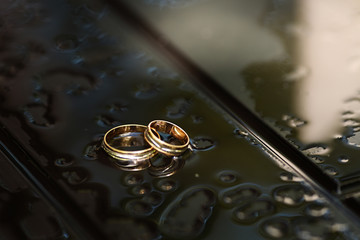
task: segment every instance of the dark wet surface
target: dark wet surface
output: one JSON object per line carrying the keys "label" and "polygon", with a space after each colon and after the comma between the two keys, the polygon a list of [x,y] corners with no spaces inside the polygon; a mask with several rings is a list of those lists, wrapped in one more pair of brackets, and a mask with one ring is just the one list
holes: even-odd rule
{"label": "dark wet surface", "polygon": [[[100,236],[104,239],[232,239],[237,236],[247,239],[355,239],[359,234],[356,229],[358,222],[352,222],[342,214],[342,205],[336,205],[285,166],[277,164],[276,157],[269,154],[259,142],[233,120],[217,105],[192,84],[191,77],[178,71],[134,29],[117,17],[104,3],[73,0],[54,3],[43,1],[18,0],[0,3],[0,120],[2,127],[1,150],[8,153],[1,164],[5,168],[11,161],[25,175],[25,179],[1,174],[2,188],[0,196],[4,213],[11,221],[1,221],[0,232],[11,239],[95,239]],[[193,59],[238,98],[301,150],[332,177],[338,178],[356,170],[356,120],[350,109],[346,114],[346,135],[337,137],[330,142],[303,143],[298,130],[312,122],[296,114],[288,100],[296,90],[283,79],[285,75],[290,80],[307,77],[308,70],[295,67],[286,60],[266,60],[284,44],[291,56],[291,43],[278,28],[292,18],[290,9],[295,9],[295,5],[269,5],[262,1],[251,3],[226,1],[220,12],[237,5],[231,14],[247,21],[231,20],[242,24],[242,32],[234,32],[234,37],[220,45],[218,50],[205,40],[218,33],[209,27],[200,31],[204,49],[215,50],[208,62],[194,52]],[[154,118],[172,121],[186,131],[191,139],[192,150],[177,159],[155,158],[151,167],[139,172],[127,171],[116,166],[100,147],[103,135],[114,126],[132,123],[147,125]],[[133,1],[144,16],[158,16],[148,21],[163,30],[158,20],[181,13],[193,14],[199,6],[208,6],[209,14],[219,3],[212,1],[154,1]],[[224,62],[227,45],[235,50],[264,47],[246,55],[248,59],[242,62],[236,57]],[[237,48],[232,44],[246,28],[260,38],[250,46],[240,41]],[[222,16],[210,14],[192,24],[214,23]],[[187,54],[189,50],[182,45],[182,38],[174,34],[178,46]],[[269,28],[265,31],[253,14],[260,15]],[[226,66],[229,61],[243,64],[241,68],[237,65]],[[268,32],[278,32],[281,41]],[[171,40],[173,31],[165,31]],[[217,59],[221,63],[211,70]],[[278,17],[268,19],[271,12]],[[171,30],[177,28],[168,21]],[[262,46],[268,40],[269,46]]]}

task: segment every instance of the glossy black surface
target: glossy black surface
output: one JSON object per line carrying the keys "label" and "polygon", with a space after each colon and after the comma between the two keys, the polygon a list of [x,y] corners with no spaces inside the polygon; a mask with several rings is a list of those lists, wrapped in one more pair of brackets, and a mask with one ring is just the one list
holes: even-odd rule
{"label": "glossy black surface", "polygon": [[[55,233],[64,238],[95,239],[233,239],[238,237],[250,239],[354,239],[358,236],[356,217],[346,212],[347,206],[358,206],[354,202],[344,205],[335,195],[332,178],[316,176],[317,167],[248,110],[246,101],[232,97],[231,92],[220,87],[218,79],[211,71],[203,71],[174,48],[153,32],[144,32],[153,22],[140,22],[135,12],[129,11],[114,1],[102,2],[62,1],[55,4],[44,1],[19,1],[2,2],[1,48],[0,91],[1,150],[5,159],[2,165],[12,163],[25,178],[24,183],[39,194],[39,202],[46,201],[65,227],[59,223],[53,228],[44,225],[42,234],[58,240]],[[182,156],[180,161],[174,165],[167,159],[153,159],[153,166],[143,171],[131,172],[118,168],[100,147],[103,135],[114,126],[130,123],[145,124],[154,119],[164,119],[174,122],[189,134],[193,150]],[[308,161],[300,165],[306,176],[313,176],[313,179],[304,179],[292,173],[290,167],[297,157]],[[28,226],[22,235],[14,235],[13,239],[34,239],[39,224]],[[269,145],[288,148],[289,164],[270,151]],[[309,150],[310,155],[322,150],[321,145]],[[263,77],[268,77],[277,67],[272,65]],[[211,1],[196,1],[192,4],[210,4]],[[46,225],[54,221],[47,218]],[[11,198],[16,198],[16,194],[10,194]],[[288,150],[276,149],[283,153]],[[142,4],[148,2],[133,1]]]}

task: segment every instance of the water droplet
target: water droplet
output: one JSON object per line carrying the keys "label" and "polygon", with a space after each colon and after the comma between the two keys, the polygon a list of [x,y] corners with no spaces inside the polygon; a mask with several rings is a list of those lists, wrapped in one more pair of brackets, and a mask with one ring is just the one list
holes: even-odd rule
{"label": "water droplet", "polygon": [[306,78],[309,74],[309,72],[310,72],[308,68],[304,66],[297,66],[292,72],[288,73],[284,76],[284,80],[290,82],[296,81],[299,80]]}
{"label": "water droplet", "polygon": [[183,98],[179,98],[174,100],[172,105],[167,107],[167,116],[170,118],[174,119],[178,119],[184,117],[187,113],[191,105],[191,101],[187,99]]}
{"label": "water droplet", "polygon": [[73,185],[77,185],[82,183],[86,181],[88,178],[87,174],[85,171],[85,170],[79,168],[79,169],[68,171],[64,171],[62,174],[63,177],[67,180],[69,184]]}
{"label": "water droplet", "polygon": [[90,90],[96,87],[98,80],[89,73],[80,71],[76,71],[72,69],[59,68],[57,69],[53,69],[46,72],[33,79],[37,84],[41,86],[42,90],[49,92],[64,92],[65,94],[72,95],[76,96],[84,94]]}
{"label": "water droplet", "polygon": [[171,237],[185,239],[190,239],[194,238],[199,235],[204,229],[206,224],[212,213],[212,210],[215,205],[216,199],[216,195],[212,190],[205,188],[192,188],[183,193],[178,199],[170,204],[165,210],[160,219],[160,226],[164,234]]}
{"label": "water droplet", "polygon": [[196,137],[191,140],[191,146],[196,150],[198,150],[203,151],[212,149],[215,145],[215,141],[210,138],[206,137],[202,137],[198,136],[200,137]]}
{"label": "water droplet", "polygon": [[312,146],[314,147],[310,147],[303,150],[302,151],[305,155],[312,156],[318,155],[323,156],[327,155],[330,151],[330,148],[329,148],[325,146]]}
{"label": "water droplet", "polygon": [[153,207],[156,207],[160,205],[163,201],[163,196],[162,194],[158,192],[152,191],[152,192],[148,194],[143,197],[143,201],[150,203]]}
{"label": "water droplet", "polygon": [[152,98],[156,96],[160,90],[160,85],[157,83],[143,83],[138,86],[136,91],[135,93],[135,97],[139,99],[148,99]]}
{"label": "water droplet", "polygon": [[5,77],[6,78],[14,78],[25,66],[25,60],[24,60],[20,58],[4,58],[0,63],[0,75]]}
{"label": "water droplet", "polygon": [[118,125],[120,125],[120,122],[109,116],[101,115],[97,115],[99,116],[96,116],[95,120],[98,126],[103,127],[112,127]]}
{"label": "water droplet", "polygon": [[24,115],[28,121],[29,122],[34,125],[40,127],[48,127],[46,128],[53,126],[55,123],[55,121],[51,115],[48,108],[44,105],[35,103],[33,104],[28,104],[24,109]]}
{"label": "water droplet", "polygon": [[204,119],[202,116],[195,115],[191,115],[191,116],[193,123],[198,124],[203,123]]}
{"label": "water droplet", "polygon": [[99,151],[101,147],[100,145],[100,141],[98,142],[94,142],[87,145],[84,150],[83,153],[84,158],[88,160],[94,160],[98,159],[98,151]]}
{"label": "water droplet", "polygon": [[128,110],[128,108],[127,104],[123,103],[112,103],[107,106],[108,111],[111,112],[124,112]]}
{"label": "water droplet", "polygon": [[144,181],[144,176],[140,173],[129,173],[124,176],[123,181],[126,184],[124,185],[130,186],[139,185],[143,183]]}
{"label": "water droplet", "polygon": [[151,187],[147,182],[146,184],[138,185],[134,186],[131,191],[134,195],[139,196],[140,196],[150,193],[151,189]]}
{"label": "water droplet", "polygon": [[75,162],[71,159],[67,158],[59,158],[57,159],[56,159],[54,164],[59,167],[66,167],[70,166]]}
{"label": "water droplet", "polygon": [[358,132],[354,132],[354,134],[350,135],[352,136],[347,137],[347,143],[352,146],[356,147],[360,147],[360,131],[356,131]]}
{"label": "water droplet", "polygon": [[236,129],[235,128],[234,133],[236,136],[244,137],[248,137],[249,135],[249,133],[241,129]]}
{"label": "water droplet", "polygon": [[289,127],[295,128],[300,127],[306,124],[306,121],[300,119],[291,115],[283,115],[282,120],[286,122]]}
{"label": "water droplet", "polygon": [[275,210],[275,206],[270,200],[264,199],[257,199],[237,208],[233,211],[233,216],[236,221],[242,224],[249,224],[254,222],[265,216],[272,214]]}
{"label": "water droplet", "polygon": [[349,161],[349,157],[344,155],[342,155],[338,157],[338,162],[344,164],[344,163],[348,163]]}
{"label": "water droplet", "polygon": [[273,193],[274,199],[278,202],[282,203],[289,206],[297,206],[301,205],[304,201],[304,197],[305,191],[304,187],[300,185],[284,185],[286,186],[281,186],[275,189]]}
{"label": "water droplet", "polygon": [[219,197],[224,205],[228,207],[232,207],[236,205],[242,204],[245,202],[256,199],[257,198],[261,195],[261,191],[255,187],[254,186],[244,185],[239,185],[226,190],[221,193],[220,192],[220,197]]}
{"label": "water droplet", "polygon": [[239,174],[237,172],[229,170],[225,170],[218,173],[218,179],[223,183],[229,184],[237,182],[239,179]]}
{"label": "water droplet", "polygon": [[171,179],[160,179],[162,180],[158,181],[156,185],[158,189],[164,192],[168,192],[173,191],[177,189],[177,184],[178,186],[177,182]]}
{"label": "water droplet", "polygon": [[314,203],[309,204],[306,208],[305,211],[307,215],[315,217],[320,217],[329,214],[330,211],[328,207],[323,204],[314,202]]}
{"label": "water droplet", "polygon": [[350,119],[345,119],[343,122],[343,126],[348,127],[356,127],[360,126],[360,122],[358,120]]}
{"label": "water droplet", "polygon": [[297,176],[290,172],[284,172],[280,174],[280,178],[282,181],[289,182],[300,182],[304,180],[301,177]]}
{"label": "water droplet", "polygon": [[332,176],[338,175],[338,171],[335,167],[329,166],[325,166],[324,168],[324,172],[329,175]]}
{"label": "water droplet", "polygon": [[62,51],[72,51],[78,48],[80,42],[76,36],[71,34],[62,34],[55,37],[55,41],[56,49]]}
{"label": "water droplet", "polygon": [[153,77],[158,77],[159,75],[159,71],[157,67],[149,67],[147,70],[148,75],[152,76]]}
{"label": "water droplet", "polygon": [[290,232],[291,232],[290,223],[287,219],[281,217],[277,217],[275,218],[269,219],[263,222],[260,227],[265,236],[268,237],[278,239],[284,239],[284,238],[289,236]]}
{"label": "water droplet", "polygon": [[318,156],[309,156],[309,159],[313,161],[314,163],[319,164],[326,162],[324,161],[326,160],[322,157]]}
{"label": "water droplet", "polygon": [[142,200],[139,200],[135,199],[127,202],[125,206],[125,209],[130,215],[135,216],[143,217],[151,215],[153,211],[153,208],[151,204]]}
{"label": "water droplet", "polygon": [[297,237],[302,240],[317,240],[334,239],[335,236],[332,236],[331,227],[331,223],[323,218],[303,217],[297,217],[293,222],[293,226],[296,237]]}

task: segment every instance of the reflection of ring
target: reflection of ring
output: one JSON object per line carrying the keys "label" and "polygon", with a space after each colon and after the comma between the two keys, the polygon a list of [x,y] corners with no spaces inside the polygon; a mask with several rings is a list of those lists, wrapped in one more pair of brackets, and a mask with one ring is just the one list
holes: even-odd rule
{"label": "reflection of ring", "polygon": [[[189,138],[186,132],[182,129],[176,125],[170,122],[162,120],[155,120],[150,122],[145,131],[144,135],[145,139],[153,148],[162,153],[169,156],[178,156],[185,152],[188,148],[189,142]],[[158,133],[158,131],[169,135],[167,142],[161,139]]]}
{"label": "reflection of ring", "polygon": [[117,163],[124,167],[135,167],[141,165],[148,165],[147,161],[157,153],[155,149],[150,146],[144,139],[144,131],[146,130],[146,126],[134,124],[127,125],[118,126],[109,130],[105,135],[103,139],[102,146],[106,153],[112,157],[118,160]]}

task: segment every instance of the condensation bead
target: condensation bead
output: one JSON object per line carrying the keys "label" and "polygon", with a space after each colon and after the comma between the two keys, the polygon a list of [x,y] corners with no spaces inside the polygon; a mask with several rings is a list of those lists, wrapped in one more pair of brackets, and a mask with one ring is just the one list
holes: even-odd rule
{"label": "condensation bead", "polygon": [[250,224],[255,222],[261,218],[265,216],[269,215],[275,212],[275,206],[271,200],[263,199],[256,199],[258,200],[251,201],[248,203],[237,208],[233,211],[233,216],[236,221],[242,224]]}
{"label": "condensation bead", "polygon": [[150,184],[146,183],[145,184],[134,186],[131,190],[132,193],[137,196],[140,196],[150,193],[151,189],[151,188]]}
{"label": "condensation bead", "polygon": [[216,202],[216,195],[212,190],[205,188],[195,188],[188,190],[179,197],[176,201],[171,203],[165,210],[160,219],[160,227],[165,235],[175,238],[186,239],[191,239],[196,237],[202,233],[204,229],[206,224],[212,213],[213,208]]}
{"label": "condensation bead", "polygon": [[191,140],[191,146],[196,150],[204,151],[212,149],[215,145],[215,141],[207,137],[196,137]]}
{"label": "condensation bead", "polygon": [[315,217],[321,217],[326,215],[330,213],[330,211],[328,207],[323,204],[319,203],[311,203],[306,207],[305,212],[307,215]]}
{"label": "condensation bead", "polygon": [[228,207],[232,207],[239,204],[244,204],[242,203],[247,202],[255,199],[261,195],[261,191],[253,186],[245,185],[239,185],[241,186],[236,186],[226,190],[220,194],[220,198],[223,204]]}
{"label": "condensation bead", "polygon": [[157,83],[143,83],[138,86],[137,89],[135,93],[135,97],[139,99],[150,99],[156,96],[160,90],[160,85]]}
{"label": "condensation bead", "polygon": [[237,172],[229,170],[225,170],[218,173],[218,178],[222,183],[229,184],[237,182],[239,179],[239,174]]}
{"label": "condensation bead", "polygon": [[74,185],[76,185],[80,184],[84,182],[88,179],[87,173],[83,169],[79,168],[78,169],[69,171],[66,171],[62,173],[62,176],[67,179],[68,183]]}
{"label": "condensation bead", "polygon": [[129,186],[140,185],[144,180],[144,176],[140,173],[130,173],[125,175],[123,181],[125,185]]}
{"label": "condensation bead", "polygon": [[174,119],[178,119],[184,117],[187,113],[191,105],[191,104],[190,100],[183,98],[179,98],[174,100],[172,105],[168,107],[167,108],[167,116],[170,118]]}
{"label": "condensation bead", "polygon": [[332,225],[331,221],[322,218],[304,217],[299,217],[292,222],[294,231],[296,237],[302,240],[321,240],[334,239],[335,235],[333,231],[332,230]]}
{"label": "condensation bead", "polygon": [[76,49],[79,45],[79,43],[80,43],[78,39],[75,35],[67,34],[63,34],[55,37],[55,41],[56,49],[60,51],[72,51]]}
{"label": "condensation bead", "polygon": [[153,211],[153,206],[149,203],[145,201],[141,200],[133,199],[126,203],[125,208],[125,209],[130,215],[135,216],[143,217],[151,215]]}
{"label": "condensation bead", "polygon": [[154,191],[151,192],[143,197],[143,200],[148,203],[149,203],[154,207],[156,207],[160,205],[163,201],[163,195],[161,193]]}
{"label": "condensation bead", "polygon": [[75,162],[71,159],[67,158],[59,158],[55,160],[54,164],[59,167],[66,167],[70,166]]}
{"label": "condensation bead", "polygon": [[83,153],[84,158],[88,160],[94,160],[98,159],[98,152],[100,149],[100,142],[95,142],[97,143],[91,143],[86,146]]}
{"label": "condensation bead", "polygon": [[264,221],[260,226],[261,232],[267,237],[269,237],[273,239],[284,239],[290,235],[291,229],[289,220],[285,218],[280,217],[276,217]]}
{"label": "condensation bead", "polygon": [[158,189],[164,192],[168,192],[176,190],[177,186],[177,182],[171,179],[163,179],[159,181],[158,181],[156,185]]}
{"label": "condensation bead", "polygon": [[304,198],[305,190],[303,186],[299,185],[287,185],[285,186],[281,186],[275,189],[273,193],[273,196],[276,201],[284,204],[290,206],[297,206],[303,203],[304,202]]}
{"label": "condensation bead", "polygon": [[344,155],[342,155],[338,157],[338,162],[344,164],[344,163],[348,163],[349,161],[349,157]]}
{"label": "condensation bead", "polygon": [[282,181],[289,182],[300,182],[304,180],[301,177],[297,176],[290,172],[284,172],[280,174],[280,178]]}

